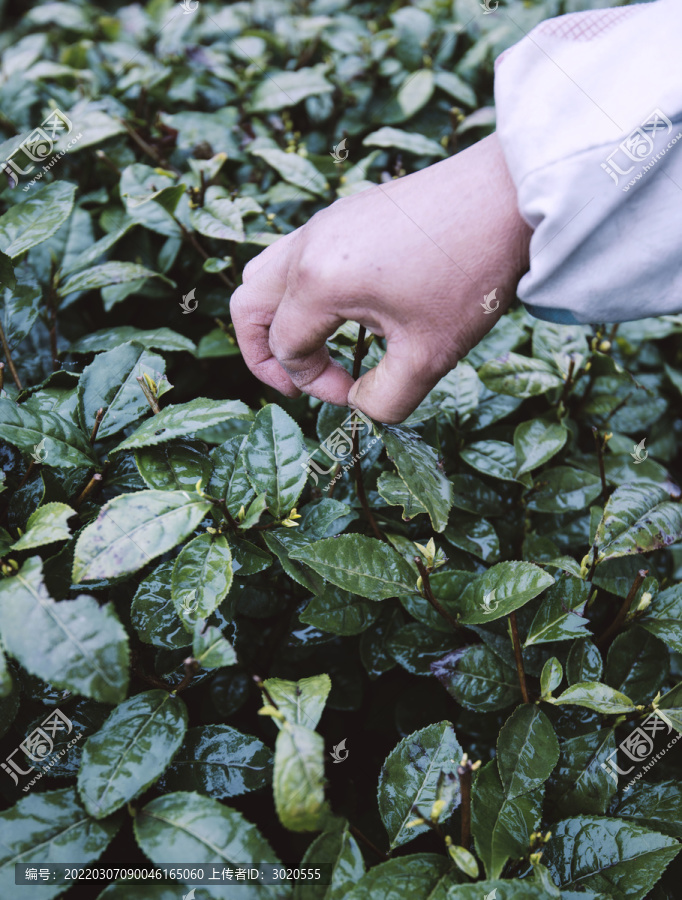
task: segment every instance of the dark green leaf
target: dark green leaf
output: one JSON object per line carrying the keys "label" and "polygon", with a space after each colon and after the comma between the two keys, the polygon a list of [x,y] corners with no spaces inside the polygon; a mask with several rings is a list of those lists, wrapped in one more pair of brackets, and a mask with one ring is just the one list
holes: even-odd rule
{"label": "dark green leaf", "polygon": [[518,707],[507,721],[500,732],[497,743],[497,760],[499,773],[507,798],[514,799],[535,790],[547,780],[559,758],[559,745],[551,723],[545,714],[537,707],[527,704]]}

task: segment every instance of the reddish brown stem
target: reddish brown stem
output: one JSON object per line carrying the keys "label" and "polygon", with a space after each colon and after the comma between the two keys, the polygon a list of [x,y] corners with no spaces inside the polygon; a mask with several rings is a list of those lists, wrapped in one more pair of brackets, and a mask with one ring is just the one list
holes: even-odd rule
{"label": "reddish brown stem", "polygon": [[605,497],[607,491],[607,484],[606,480],[603,455],[604,447],[604,443],[601,435],[596,427],[592,425],[592,430],[594,437],[597,452],[600,476],[602,485],[602,492]]}
{"label": "reddish brown stem", "polygon": [[185,675],[177,688],[173,689],[172,693],[176,694],[186,689],[191,683],[200,668],[200,664],[197,660],[190,656],[184,660]]}
{"label": "reddish brown stem", "polygon": [[98,409],[95,417],[95,421],[90,435],[90,444],[93,445],[96,439],[99,428],[105,412],[104,408]]}
{"label": "reddish brown stem", "polygon": [[526,682],[521,646],[519,636],[517,620],[515,610],[509,614],[516,664],[519,682],[524,703],[529,703],[529,699]]}
{"label": "reddish brown stem", "polygon": [[565,404],[571,388],[573,384],[573,378],[575,363],[572,358],[570,361],[567,375],[559,402],[559,405]]}
{"label": "reddish brown stem", "polygon": [[429,574],[427,569],[420,557],[415,556],[414,559],[422,579],[422,583],[425,597],[430,604],[448,623],[454,630],[460,630],[461,626],[457,621],[442,605],[434,596],[430,583]]}
{"label": "reddish brown stem", "polygon": [[[353,464],[357,495],[361,503],[366,520],[372,529],[376,537],[380,540],[388,543],[387,539],[380,530],[369,506],[366,495],[362,474],[362,469],[359,454],[359,422],[353,421],[353,426],[352,445]],[[359,325],[358,334],[354,357],[352,376],[356,382],[360,376],[361,365],[364,354],[364,347],[366,330],[364,326]]]}
{"label": "reddish brown stem", "polygon": [[137,376],[137,380],[152,410],[155,415],[161,412],[159,405],[156,398],[153,394],[143,376]]}
{"label": "reddish brown stem", "polygon": [[13,362],[9,346],[1,323],[0,324],[0,340],[5,358],[11,374],[16,385],[19,390],[23,390],[23,386]]}
{"label": "reddish brown stem", "polygon": [[382,851],[376,847],[376,845],[359,829],[355,826],[351,825],[349,827],[351,832],[362,841],[380,858],[384,861],[388,861],[390,857]]}
{"label": "reddish brown stem", "polygon": [[600,648],[609,643],[613,636],[619,632],[624,622],[632,604],[645,578],[648,574],[648,570],[640,569],[635,577],[632,585],[616,616],[612,622],[598,639],[595,644]]}
{"label": "reddish brown stem", "polygon": [[95,473],[88,482],[79,495],[74,504],[74,508],[78,509],[81,505],[92,493],[95,489],[103,480],[103,475],[99,473]]}
{"label": "reddish brown stem", "polygon": [[472,767],[470,762],[466,760],[463,765],[459,765],[457,771],[459,777],[461,801],[460,807],[461,815],[461,835],[460,842],[461,846],[468,850],[470,843],[471,809],[471,799]]}

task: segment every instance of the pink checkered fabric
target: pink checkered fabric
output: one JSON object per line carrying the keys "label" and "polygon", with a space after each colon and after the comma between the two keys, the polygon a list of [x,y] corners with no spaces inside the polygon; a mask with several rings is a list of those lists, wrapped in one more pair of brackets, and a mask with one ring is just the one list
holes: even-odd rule
{"label": "pink checkered fabric", "polygon": [[633,6],[578,12],[547,20],[539,24],[534,31],[539,35],[560,38],[575,41],[590,41],[601,37],[625,19],[639,13],[647,4],[638,4]]}

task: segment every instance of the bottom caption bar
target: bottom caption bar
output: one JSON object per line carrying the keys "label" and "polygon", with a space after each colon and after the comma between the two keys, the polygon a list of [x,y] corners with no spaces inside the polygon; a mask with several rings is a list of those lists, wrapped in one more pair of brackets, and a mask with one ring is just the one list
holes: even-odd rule
{"label": "bottom caption bar", "polygon": [[273,864],[245,864],[241,866],[229,867],[222,863],[198,865],[194,864],[165,864],[148,867],[84,866],[78,863],[34,864],[15,864],[15,885],[51,884],[55,885],[82,882],[122,882],[127,884],[194,885],[241,884],[258,883],[262,885],[294,884],[301,883],[327,885],[331,883],[332,863],[327,863],[309,867],[290,868]]}

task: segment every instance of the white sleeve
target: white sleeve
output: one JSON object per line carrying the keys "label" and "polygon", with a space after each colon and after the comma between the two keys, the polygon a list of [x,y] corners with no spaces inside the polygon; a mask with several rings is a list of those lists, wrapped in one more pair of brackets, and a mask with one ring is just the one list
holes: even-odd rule
{"label": "white sleeve", "polygon": [[534,230],[530,247],[531,267],[518,286],[518,295],[535,316],[561,322],[616,322],[682,311],[682,0],[660,0],[625,7],[574,13],[543,22],[497,59],[495,87],[499,139],[517,192],[521,214]]}

